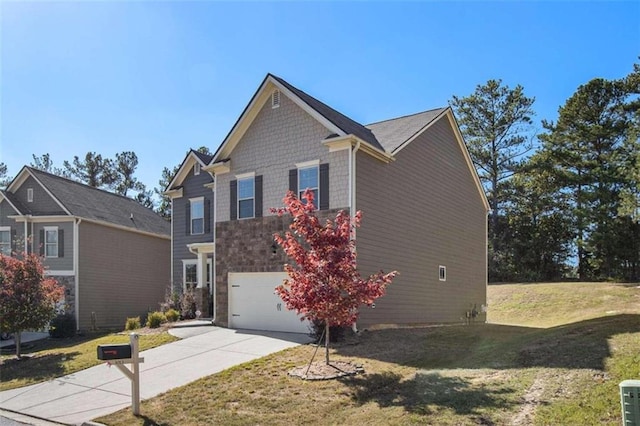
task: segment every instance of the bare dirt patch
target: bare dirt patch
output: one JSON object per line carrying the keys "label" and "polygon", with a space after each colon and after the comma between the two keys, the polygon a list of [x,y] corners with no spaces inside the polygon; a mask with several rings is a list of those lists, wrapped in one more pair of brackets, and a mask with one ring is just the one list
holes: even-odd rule
{"label": "bare dirt patch", "polygon": [[333,361],[328,364],[324,362],[315,362],[310,365],[299,366],[290,370],[288,374],[294,377],[299,377],[305,380],[325,380],[336,379],[341,377],[352,376],[358,374],[363,374],[364,370],[362,366],[354,363],[343,361]]}

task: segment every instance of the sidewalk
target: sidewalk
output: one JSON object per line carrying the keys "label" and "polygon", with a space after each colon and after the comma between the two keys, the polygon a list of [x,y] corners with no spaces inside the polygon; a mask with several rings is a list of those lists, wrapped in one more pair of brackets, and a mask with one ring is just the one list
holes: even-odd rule
{"label": "sidewalk", "polygon": [[[234,330],[208,326],[195,328],[189,327],[171,329],[171,333],[184,339],[142,352],[145,361],[140,367],[140,396],[143,401],[159,394],[239,364],[253,360],[281,350],[309,342],[310,338],[303,334]],[[65,424],[80,424],[127,407],[131,406],[131,382],[116,368],[104,364],[46,382],[0,393],[0,408]]]}

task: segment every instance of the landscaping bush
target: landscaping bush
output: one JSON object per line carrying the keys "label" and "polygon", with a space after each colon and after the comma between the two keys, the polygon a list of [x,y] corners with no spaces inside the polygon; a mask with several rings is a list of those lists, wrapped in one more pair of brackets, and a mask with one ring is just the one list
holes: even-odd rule
{"label": "landscaping bush", "polygon": [[180,314],[182,319],[194,319],[196,316],[196,306],[195,295],[192,290],[188,290],[180,296],[180,307],[181,311]]}
{"label": "landscaping bush", "polygon": [[177,310],[173,309],[170,309],[165,312],[165,316],[168,322],[174,322],[178,320],[180,315],[180,314]]}
{"label": "landscaping bush", "polygon": [[130,331],[135,330],[141,328],[141,320],[139,316],[137,317],[127,318],[125,326],[125,331]]}
{"label": "landscaping bush", "polygon": [[165,316],[162,312],[156,311],[154,312],[150,312],[147,317],[147,320],[146,325],[150,328],[158,328],[163,323],[167,320]]}
{"label": "landscaping bush", "polygon": [[[313,321],[311,324],[311,330],[309,336],[313,338],[315,342],[319,344],[324,342],[324,337],[325,323],[321,321]],[[338,326],[330,326],[329,329],[330,338],[330,342],[335,343],[344,340],[346,327]],[[322,337],[322,342],[320,340]]]}
{"label": "landscaping bush", "polygon": [[49,335],[53,338],[60,338],[73,337],[76,332],[76,323],[75,316],[70,313],[60,313],[50,322]]}

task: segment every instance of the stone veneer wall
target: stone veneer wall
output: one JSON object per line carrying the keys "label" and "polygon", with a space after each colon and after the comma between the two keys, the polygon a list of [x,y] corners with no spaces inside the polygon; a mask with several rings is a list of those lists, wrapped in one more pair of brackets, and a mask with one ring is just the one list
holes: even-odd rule
{"label": "stone veneer wall", "polygon": [[[228,327],[228,272],[282,272],[284,264],[289,261],[283,250],[275,243],[273,236],[275,232],[283,234],[289,229],[290,217],[267,216],[260,218],[220,222],[216,224],[216,235],[215,248],[216,256],[215,278],[216,286],[216,325]],[[318,216],[322,223],[328,218],[334,219],[339,209],[318,212]],[[273,247],[277,249],[273,254]]]}

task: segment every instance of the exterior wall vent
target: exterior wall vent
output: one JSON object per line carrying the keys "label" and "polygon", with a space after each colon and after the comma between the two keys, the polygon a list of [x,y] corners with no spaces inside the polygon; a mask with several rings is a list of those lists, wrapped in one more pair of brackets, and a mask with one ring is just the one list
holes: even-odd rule
{"label": "exterior wall vent", "polygon": [[271,97],[271,101],[272,109],[278,108],[280,105],[280,91],[276,89],[277,90],[274,90]]}

